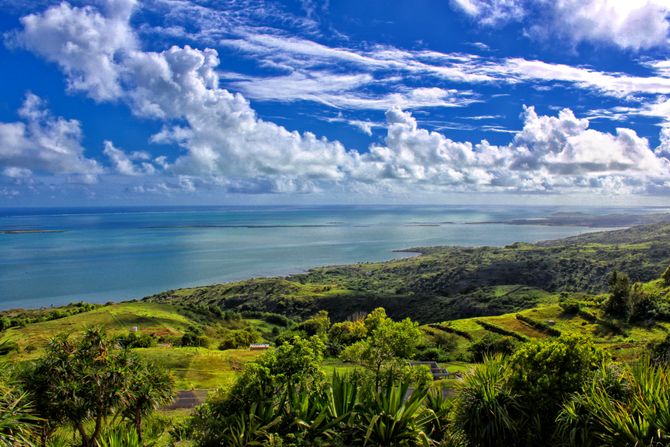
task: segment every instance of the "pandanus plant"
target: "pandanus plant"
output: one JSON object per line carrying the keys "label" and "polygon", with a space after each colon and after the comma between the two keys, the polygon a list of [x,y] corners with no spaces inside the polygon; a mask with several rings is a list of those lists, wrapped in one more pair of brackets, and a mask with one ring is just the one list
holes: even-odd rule
{"label": "pandanus plant", "polygon": [[368,389],[366,396],[357,406],[355,427],[361,436],[364,446],[410,446],[419,444],[430,445],[430,440],[423,429],[434,419],[434,413],[422,405],[428,392],[428,387],[420,387],[410,391],[410,383],[395,384],[391,383],[381,387],[376,394],[373,389]]}
{"label": "pandanus plant", "polygon": [[566,445],[586,446],[605,445],[616,447],[670,445],[670,373],[667,367],[652,364],[648,361],[643,361],[632,367],[623,369],[617,377],[604,380],[608,372],[601,372],[584,389],[565,404],[558,418],[558,435]]}

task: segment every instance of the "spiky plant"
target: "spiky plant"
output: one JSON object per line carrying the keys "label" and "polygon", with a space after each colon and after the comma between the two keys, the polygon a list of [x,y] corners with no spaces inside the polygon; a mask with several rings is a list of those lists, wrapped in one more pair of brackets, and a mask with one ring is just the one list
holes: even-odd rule
{"label": "spiky plant", "polygon": [[29,400],[27,394],[20,392],[10,378],[10,374],[6,365],[0,364],[0,447],[14,447],[33,446],[32,442],[35,437],[35,433],[39,419],[33,412],[33,405]]}
{"label": "spiky plant", "polygon": [[519,404],[507,385],[508,375],[508,365],[501,356],[490,358],[486,357],[484,363],[465,376],[458,388],[458,398],[455,403],[453,417],[453,422],[456,430],[464,433],[470,443],[475,446],[505,446],[514,445],[518,441],[516,437],[519,426],[526,417]]}
{"label": "spiky plant", "polygon": [[623,370],[620,379],[627,387],[626,392],[622,393],[615,387],[608,386],[607,382],[597,379],[565,405],[558,418],[559,433],[566,445],[588,446],[595,445],[608,445],[612,447],[670,445],[670,375],[667,367],[654,365],[648,361],[643,361],[634,366]]}
{"label": "spiky plant", "polygon": [[426,387],[417,388],[410,392],[410,383],[401,383],[399,384],[387,384],[376,392],[372,389],[367,391],[366,395],[357,406],[354,428],[359,434],[364,446],[403,446],[428,445],[430,441],[424,429],[434,417],[434,413],[422,406],[428,392]]}

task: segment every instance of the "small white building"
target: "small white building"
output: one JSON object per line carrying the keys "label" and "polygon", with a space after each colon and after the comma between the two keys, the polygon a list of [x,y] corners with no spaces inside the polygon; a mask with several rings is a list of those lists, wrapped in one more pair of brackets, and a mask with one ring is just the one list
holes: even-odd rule
{"label": "small white building", "polygon": [[249,345],[249,349],[252,350],[266,350],[270,348],[270,345],[266,343],[253,343]]}

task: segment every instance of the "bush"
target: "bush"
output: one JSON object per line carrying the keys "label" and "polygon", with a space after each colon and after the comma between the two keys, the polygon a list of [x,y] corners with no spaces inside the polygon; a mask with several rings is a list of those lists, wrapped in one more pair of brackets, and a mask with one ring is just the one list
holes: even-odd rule
{"label": "bush", "polygon": [[479,340],[469,346],[468,350],[472,356],[472,360],[476,362],[482,362],[486,357],[490,357],[496,354],[509,355],[513,353],[517,346],[517,343],[511,338],[493,334],[486,334]]}
{"label": "bush", "polygon": [[569,315],[577,315],[581,309],[581,305],[579,301],[575,300],[568,300],[562,301],[559,304],[564,314]]}
{"label": "bush", "polygon": [[520,347],[510,358],[510,373],[509,382],[511,389],[526,406],[525,411],[529,417],[529,424],[524,427],[524,437],[530,444],[543,442],[550,438],[554,431],[556,417],[563,403],[571,394],[581,390],[594,371],[598,370],[608,358],[607,354],[594,346],[590,340],[582,337],[569,336],[545,341],[529,343]]}
{"label": "bush", "polygon": [[183,335],[181,339],[181,346],[188,347],[207,347],[208,343],[207,339],[202,333],[202,329],[192,326],[187,329],[187,330]]}
{"label": "bush", "polygon": [[657,364],[666,365],[670,366],[670,333],[665,339],[650,346],[650,356],[652,361]]}
{"label": "bush", "polygon": [[417,360],[426,361],[430,361],[443,362],[448,361],[448,356],[446,352],[442,348],[436,347],[426,347],[425,349],[419,350],[415,356]]}
{"label": "bush", "polygon": [[146,348],[151,347],[156,345],[157,341],[152,335],[148,334],[139,334],[136,332],[129,332],[127,335],[118,337],[114,340],[123,348]]}
{"label": "bush", "polygon": [[242,347],[248,347],[250,344],[260,342],[262,339],[258,331],[250,327],[244,329],[228,331],[219,345],[217,349],[223,350],[230,349],[234,349]]}

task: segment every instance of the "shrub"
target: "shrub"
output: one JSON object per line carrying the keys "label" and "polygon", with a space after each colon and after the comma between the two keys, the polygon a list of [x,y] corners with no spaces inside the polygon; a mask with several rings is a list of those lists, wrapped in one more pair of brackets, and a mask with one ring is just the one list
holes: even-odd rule
{"label": "shrub", "polygon": [[581,309],[581,305],[579,301],[575,300],[567,300],[565,301],[561,301],[559,305],[560,305],[563,313],[567,315],[577,315]]}
{"label": "shrub", "polygon": [[262,340],[261,336],[255,328],[248,327],[248,328],[237,330],[231,330],[226,333],[218,348],[219,350],[233,349],[241,347],[248,347],[251,343],[256,343]]}
{"label": "shrub", "polygon": [[496,354],[509,355],[513,353],[516,348],[517,344],[513,339],[495,334],[486,334],[481,339],[470,345],[468,350],[472,356],[473,361],[478,362],[482,362],[486,357],[490,357]]}
{"label": "shrub", "polygon": [[201,329],[197,327],[191,326],[187,330],[183,335],[181,339],[181,346],[188,347],[188,346],[197,347],[204,347],[208,346],[208,342],[206,337],[203,334]]}

